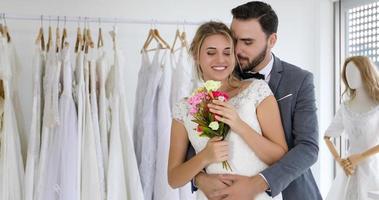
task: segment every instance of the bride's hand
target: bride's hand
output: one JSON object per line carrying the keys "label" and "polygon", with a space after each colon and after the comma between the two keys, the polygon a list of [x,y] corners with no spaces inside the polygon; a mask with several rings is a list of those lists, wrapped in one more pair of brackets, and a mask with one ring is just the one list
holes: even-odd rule
{"label": "bride's hand", "polygon": [[232,130],[237,133],[239,133],[242,129],[243,131],[246,124],[240,117],[235,108],[231,105],[229,103],[217,100],[212,100],[212,104],[208,104],[209,109],[212,113],[216,114],[216,120],[217,120],[224,123],[229,125]]}
{"label": "bride's hand", "polygon": [[208,142],[206,146],[202,151],[203,154],[207,165],[213,163],[220,162],[228,160],[228,151],[229,153],[228,142],[226,141],[222,141],[222,137],[212,137]]}

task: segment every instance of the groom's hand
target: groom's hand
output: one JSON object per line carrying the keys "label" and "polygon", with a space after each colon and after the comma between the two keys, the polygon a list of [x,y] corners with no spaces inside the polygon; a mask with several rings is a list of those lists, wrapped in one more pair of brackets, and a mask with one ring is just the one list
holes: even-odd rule
{"label": "groom's hand", "polygon": [[210,196],[211,198],[226,197],[222,199],[225,200],[236,200],[234,199],[243,200],[251,200],[255,198],[258,194],[265,192],[268,188],[268,186],[265,180],[259,175],[254,176],[252,177],[236,175],[222,175],[222,180],[225,181],[232,181],[232,185],[229,187],[225,189],[220,190],[213,192]]}
{"label": "groom's hand", "polygon": [[223,181],[221,177],[223,175],[213,174],[200,173],[195,177],[196,184],[201,191],[206,195],[209,200],[222,200],[224,196],[212,197],[210,197],[210,194],[213,192],[224,189],[231,185],[231,181],[225,180]]}

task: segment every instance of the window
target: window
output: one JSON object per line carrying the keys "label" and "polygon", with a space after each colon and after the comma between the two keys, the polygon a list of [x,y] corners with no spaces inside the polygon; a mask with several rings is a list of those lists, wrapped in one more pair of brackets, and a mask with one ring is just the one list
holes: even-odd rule
{"label": "window", "polygon": [[347,9],[346,16],[347,29],[345,32],[347,36],[347,52],[348,56],[360,55],[364,55],[370,57],[373,62],[377,65],[379,64],[379,2],[372,2],[374,3],[363,4],[365,5],[356,6]]}

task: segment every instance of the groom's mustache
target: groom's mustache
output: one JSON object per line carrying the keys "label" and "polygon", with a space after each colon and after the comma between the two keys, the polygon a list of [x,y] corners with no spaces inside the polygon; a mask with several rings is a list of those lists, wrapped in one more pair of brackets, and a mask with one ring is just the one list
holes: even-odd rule
{"label": "groom's mustache", "polygon": [[241,56],[237,56],[238,61],[241,62],[247,62],[248,64],[249,61],[250,60],[246,57]]}

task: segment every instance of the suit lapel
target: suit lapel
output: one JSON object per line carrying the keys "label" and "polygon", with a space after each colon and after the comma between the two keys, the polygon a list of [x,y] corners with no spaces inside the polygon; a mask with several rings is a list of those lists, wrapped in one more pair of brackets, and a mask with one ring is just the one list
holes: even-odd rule
{"label": "suit lapel", "polygon": [[276,97],[276,92],[279,85],[279,83],[281,79],[282,74],[281,73],[283,70],[283,68],[281,60],[274,55],[273,57],[274,59],[273,67],[271,73],[271,75],[269,83],[270,88]]}

